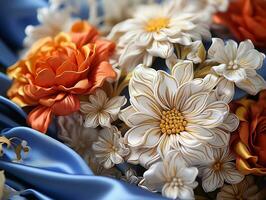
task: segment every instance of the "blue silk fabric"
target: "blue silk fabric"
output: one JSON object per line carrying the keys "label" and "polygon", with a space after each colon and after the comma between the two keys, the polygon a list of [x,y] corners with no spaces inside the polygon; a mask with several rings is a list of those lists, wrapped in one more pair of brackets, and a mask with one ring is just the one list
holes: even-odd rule
{"label": "blue silk fabric", "polygon": [[[11,81],[4,73],[7,67],[13,64],[17,59],[17,51],[22,48],[23,40],[25,36],[24,30],[27,25],[32,24],[37,24],[36,13],[37,8],[47,6],[48,2],[45,0],[0,0],[0,100],[0,134],[8,138],[15,137],[26,140],[31,148],[31,150],[27,157],[20,163],[13,162],[15,155],[11,150],[5,148],[5,154],[0,159],[0,170],[5,170],[6,182],[7,186],[19,192],[19,195],[10,199],[34,199],[47,200],[51,199],[66,200],[134,200],[166,199],[159,195],[151,193],[136,186],[127,184],[125,182],[105,177],[95,176],[90,169],[78,154],[63,144],[56,140],[56,126],[50,126],[48,136],[27,127],[26,122],[26,113],[19,107],[6,98],[6,91],[10,87]],[[266,71],[263,69],[259,72],[266,78]],[[237,91],[236,98],[244,95]]]}

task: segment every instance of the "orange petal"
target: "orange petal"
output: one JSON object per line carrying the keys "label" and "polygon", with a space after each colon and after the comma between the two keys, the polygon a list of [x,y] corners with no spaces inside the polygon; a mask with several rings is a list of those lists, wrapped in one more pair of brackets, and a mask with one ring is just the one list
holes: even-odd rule
{"label": "orange petal", "polygon": [[55,75],[51,68],[46,68],[44,69],[37,74],[35,80],[35,84],[41,87],[50,87],[54,85],[55,81]]}
{"label": "orange petal", "polygon": [[99,33],[98,33],[97,29],[90,25],[85,21],[78,21],[74,23],[71,29],[72,40],[75,44],[76,42],[77,47],[80,48],[84,45],[91,42],[94,42]]}
{"label": "orange petal", "polygon": [[239,171],[245,175],[252,174],[261,176],[265,176],[266,174],[266,168],[255,167],[251,167],[246,160],[245,160],[241,158],[237,158],[236,162],[236,166]]}
{"label": "orange petal", "polygon": [[253,16],[254,10],[253,11],[253,6],[251,2],[251,0],[246,0],[243,7],[243,13],[244,17],[245,15],[249,16]]}
{"label": "orange petal", "polygon": [[70,94],[68,95],[60,101],[56,102],[55,103],[51,108],[53,113],[58,116],[63,116],[68,115],[79,110],[80,106],[80,102],[78,97],[75,95]]}
{"label": "orange petal", "polygon": [[57,93],[59,94],[51,95],[47,96],[40,99],[39,102],[40,104],[44,106],[49,107],[53,106],[57,101],[61,101],[66,95],[66,93]]}
{"label": "orange petal", "polygon": [[40,106],[37,107],[29,113],[27,120],[28,123],[32,128],[37,130],[43,133],[46,133],[49,125],[52,119],[52,109],[48,107]]}
{"label": "orange petal", "polygon": [[89,81],[93,86],[89,92],[90,93],[91,93],[96,89],[102,86],[105,80],[108,79],[113,79],[113,81],[116,77],[116,72],[113,70],[112,65],[107,62],[101,62],[99,66],[98,66],[90,72],[88,79]]}

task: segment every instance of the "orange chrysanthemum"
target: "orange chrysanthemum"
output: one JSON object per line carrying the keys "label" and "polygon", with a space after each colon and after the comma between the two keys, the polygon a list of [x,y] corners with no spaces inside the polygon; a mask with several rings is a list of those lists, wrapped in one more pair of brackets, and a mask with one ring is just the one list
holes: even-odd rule
{"label": "orange chrysanthemum", "polygon": [[245,174],[266,175],[266,91],[260,92],[259,100],[257,101],[246,99],[236,102],[232,103],[231,107],[240,120],[240,124],[238,129],[233,135],[230,142],[232,150],[234,151],[237,157],[236,164],[238,170]]}
{"label": "orange chrysanthemum", "polygon": [[44,38],[35,43],[25,58],[20,60],[8,69],[9,76],[15,80],[8,92],[10,99],[22,107],[29,106],[36,106],[28,115],[28,122],[33,128],[45,133],[54,115],[59,116],[68,115],[78,110],[80,106],[79,95],[89,94],[93,92],[96,88],[101,87],[104,81],[109,78],[114,79],[117,75],[108,61],[115,48],[115,44],[109,41],[100,38],[96,29],[83,21],[78,21],[72,27],[70,33],[61,33],[53,38]]}
{"label": "orange chrysanthemum", "polygon": [[227,12],[223,13],[219,13],[215,15],[214,20],[216,23],[224,25],[229,28],[236,38],[240,41],[247,39],[252,40],[255,45],[265,47],[266,45],[266,1],[262,0],[235,0],[230,3]]}

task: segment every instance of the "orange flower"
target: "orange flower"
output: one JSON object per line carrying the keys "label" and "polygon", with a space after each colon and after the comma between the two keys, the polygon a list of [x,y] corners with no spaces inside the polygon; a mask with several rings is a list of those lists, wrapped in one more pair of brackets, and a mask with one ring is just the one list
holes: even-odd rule
{"label": "orange flower", "polygon": [[230,3],[227,12],[223,13],[219,13],[215,15],[214,20],[216,23],[224,25],[229,28],[236,38],[240,41],[247,39],[251,39],[255,45],[260,46],[266,46],[266,2],[265,0],[235,0]]}
{"label": "orange flower", "polygon": [[266,175],[266,90],[261,92],[258,101],[250,100],[246,99],[236,102],[231,105],[232,109],[239,118],[240,120],[240,124],[238,130],[232,135],[230,144],[232,149],[237,156],[236,163],[238,169],[245,174]]}
{"label": "orange flower", "polygon": [[78,110],[80,106],[79,95],[92,93],[96,88],[101,87],[107,78],[114,79],[117,75],[108,61],[115,48],[115,44],[109,41],[100,38],[96,29],[83,21],[79,21],[73,25],[70,33],[61,33],[53,38],[44,38],[38,41],[34,44],[25,58],[16,63],[8,69],[9,76],[15,80],[8,92],[10,99],[22,107],[27,106],[36,106],[28,115],[28,122],[33,128],[45,133],[54,115],[59,116],[68,115]]}

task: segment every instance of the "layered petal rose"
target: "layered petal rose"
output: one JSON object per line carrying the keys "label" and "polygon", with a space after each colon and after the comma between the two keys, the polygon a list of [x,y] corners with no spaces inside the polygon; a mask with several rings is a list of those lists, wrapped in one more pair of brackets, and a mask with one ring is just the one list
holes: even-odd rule
{"label": "layered petal rose", "polygon": [[240,41],[247,39],[251,39],[256,46],[265,46],[266,36],[266,15],[265,11],[266,7],[266,2],[261,0],[236,0],[231,2],[227,11],[223,13],[218,13],[214,18],[216,23],[224,25],[229,28],[236,38]]}
{"label": "layered petal rose", "polygon": [[83,21],[79,21],[72,25],[71,33],[61,33],[53,38],[49,37],[41,39],[35,43],[24,58],[16,63],[8,69],[9,76],[14,79],[13,84],[9,90],[8,95],[12,101],[23,107],[28,106],[32,106],[36,107],[30,113],[28,117],[28,122],[33,128],[46,133],[46,131],[54,115],[59,116],[68,115],[80,109],[79,95],[90,94],[97,88],[101,87],[103,83],[106,79],[114,79],[117,75],[108,61],[115,48],[115,44],[106,40],[100,38],[96,29]]}
{"label": "layered petal rose", "polygon": [[231,140],[231,147],[237,155],[236,165],[238,169],[245,174],[266,175],[266,103],[266,92],[265,90],[260,93],[258,101],[250,100],[247,99],[235,102],[231,105],[233,111],[236,113],[240,120],[240,124],[238,129],[232,137]]}

